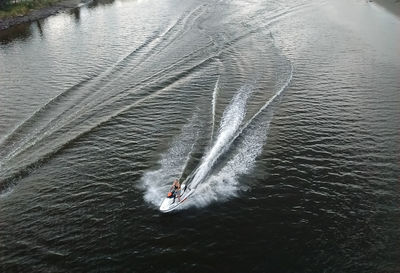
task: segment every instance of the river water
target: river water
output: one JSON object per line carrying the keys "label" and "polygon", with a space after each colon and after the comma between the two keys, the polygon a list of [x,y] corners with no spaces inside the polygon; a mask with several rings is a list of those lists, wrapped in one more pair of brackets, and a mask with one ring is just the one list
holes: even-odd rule
{"label": "river water", "polygon": [[[345,272],[400,273],[400,175],[400,19],[373,3],[365,1],[247,0],[163,0],[113,1],[93,1],[75,10],[0,32],[0,272]],[[157,210],[174,178],[187,179],[195,192],[178,211],[164,215]]]}

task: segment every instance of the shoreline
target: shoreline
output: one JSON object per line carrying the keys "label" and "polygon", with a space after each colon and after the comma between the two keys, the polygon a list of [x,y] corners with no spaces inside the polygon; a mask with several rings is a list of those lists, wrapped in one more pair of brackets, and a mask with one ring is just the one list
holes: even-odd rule
{"label": "shoreline", "polygon": [[389,12],[399,17],[400,17],[400,0],[370,0],[370,2],[374,3],[382,7]]}
{"label": "shoreline", "polygon": [[52,5],[38,9],[30,11],[29,13],[25,15],[6,18],[0,20],[0,31],[7,29],[13,26],[34,21],[45,18],[58,13],[62,11],[69,10],[78,7],[82,0],[63,0]]}
{"label": "shoreline", "polygon": [[[13,26],[34,21],[45,18],[58,13],[62,11],[66,11],[78,7],[82,0],[63,0],[52,5],[38,9],[32,10],[28,14],[20,16],[16,16],[2,19],[0,19],[0,31],[5,30]],[[396,16],[400,17],[400,0],[368,0],[371,2],[382,7]]]}

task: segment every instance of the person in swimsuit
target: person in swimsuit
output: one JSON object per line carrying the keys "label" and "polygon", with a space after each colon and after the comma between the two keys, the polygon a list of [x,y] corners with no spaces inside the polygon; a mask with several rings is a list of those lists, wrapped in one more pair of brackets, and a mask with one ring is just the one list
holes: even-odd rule
{"label": "person in swimsuit", "polygon": [[174,198],[174,202],[175,202],[175,198],[177,197],[179,202],[180,200],[180,198],[181,186],[178,180],[179,179],[175,179],[171,187],[170,192],[172,192]]}

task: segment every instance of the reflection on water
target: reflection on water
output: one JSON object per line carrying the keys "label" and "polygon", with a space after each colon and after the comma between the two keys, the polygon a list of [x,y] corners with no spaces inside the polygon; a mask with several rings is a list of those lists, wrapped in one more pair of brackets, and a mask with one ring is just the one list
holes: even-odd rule
{"label": "reflection on water", "polygon": [[114,0],[95,0],[91,1],[88,5],[88,8],[94,8],[100,6],[105,6],[113,4],[116,1]]}
{"label": "reflection on water", "polygon": [[75,8],[71,10],[70,13],[70,14],[74,16],[75,21],[77,24],[80,20],[81,13],[81,9],[79,8]]}
{"label": "reflection on water", "polygon": [[19,40],[23,41],[31,37],[32,36],[32,32],[31,23],[23,23],[2,31],[0,31],[0,43],[3,44],[7,44],[13,41],[14,40]]}
{"label": "reflection on water", "polygon": [[42,38],[43,36],[42,21],[44,20],[37,20],[36,23],[37,28],[39,33]]}
{"label": "reflection on water", "polygon": [[[45,23],[49,20],[53,19],[54,15],[43,19],[16,25],[9,28],[0,32],[0,44],[7,44],[15,40],[25,40],[32,37],[33,33],[38,32],[39,36],[42,37],[44,33],[42,28]],[[67,14],[74,18],[75,23],[79,22],[81,18],[81,9],[84,8],[94,9],[101,6],[105,6],[112,5],[116,0],[94,0],[89,2],[84,6],[75,8],[70,10],[66,12],[62,12],[63,15]]]}

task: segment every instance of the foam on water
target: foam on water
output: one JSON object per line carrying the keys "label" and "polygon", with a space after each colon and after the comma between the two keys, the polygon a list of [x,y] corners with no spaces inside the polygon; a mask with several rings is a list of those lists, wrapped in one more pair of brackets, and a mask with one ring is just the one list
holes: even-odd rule
{"label": "foam on water", "polygon": [[[248,173],[253,168],[257,157],[262,151],[268,135],[268,131],[273,112],[270,106],[278,99],[291,80],[293,73],[293,67],[291,67],[288,77],[283,84],[267,102],[253,115],[245,122],[247,103],[253,92],[254,87],[248,84],[241,87],[223,113],[218,134],[201,160],[199,165],[186,180],[189,187],[196,191],[192,196],[190,201],[185,204],[183,208],[193,205],[198,206],[204,206],[215,200],[224,200],[237,194],[238,190],[243,189],[247,186],[239,184],[239,176]],[[180,177],[190,156],[191,151],[199,133],[194,126],[194,119],[182,128],[181,134],[176,138],[168,151],[161,157],[159,169],[145,173],[142,185],[145,190],[145,200],[154,205],[159,206],[173,179]],[[219,160],[227,153],[227,162],[220,168],[215,168]],[[213,92],[213,124],[215,121],[215,114],[214,109],[218,79]],[[233,151],[228,155],[228,151]],[[231,145],[235,142],[235,146]]]}
{"label": "foam on water", "polygon": [[247,188],[247,185],[239,184],[239,176],[247,173],[251,171],[255,164],[257,156],[259,156],[267,139],[270,119],[265,119],[246,132],[238,145],[233,156],[224,166],[221,170],[216,173],[214,173],[202,183],[197,186],[195,195],[192,196],[193,204],[197,206],[204,206],[216,200],[221,201],[225,200],[230,197],[235,196],[239,190],[243,190]]}
{"label": "foam on water", "polygon": [[195,172],[193,178],[190,182],[191,187],[195,188],[204,180],[211,170],[213,165],[218,159],[225,149],[230,148],[225,145],[234,137],[242,122],[246,114],[246,107],[247,101],[253,91],[253,87],[249,85],[244,85],[235,96],[232,100],[229,106],[224,111],[219,130],[219,133],[215,142],[211,148],[202,160],[201,164]]}
{"label": "foam on water", "polygon": [[145,191],[144,199],[148,202],[154,205],[159,206],[162,199],[170,187],[173,180],[181,176],[186,166],[198,138],[199,129],[195,126],[198,124],[198,116],[195,114],[186,125],[183,126],[180,134],[173,141],[166,153],[163,154],[159,162],[159,168],[145,173],[142,179],[141,185]]}
{"label": "foam on water", "polygon": [[[239,90],[225,110],[222,117],[219,131],[214,144],[208,151],[201,161],[199,166],[191,177],[189,186],[199,192],[190,204],[204,205],[220,197],[226,197],[234,195],[239,190],[237,179],[238,175],[243,174],[253,166],[255,158],[262,151],[262,147],[265,140],[267,127],[264,123],[259,124],[254,128],[250,128],[238,145],[237,152],[219,172],[208,177],[210,174],[215,163],[229,146],[227,146],[235,136],[246,114],[246,108],[247,102],[253,91],[252,85],[244,85]],[[168,151],[162,156],[159,162],[160,166],[158,169],[145,173],[142,179],[142,186],[145,190],[144,198],[148,202],[158,207],[170,186],[170,182],[177,177],[179,177],[185,168],[186,164],[198,135],[198,129],[193,125],[197,122],[195,117],[190,122],[183,127],[180,135],[176,137]]]}
{"label": "foam on water", "polygon": [[246,114],[246,107],[247,101],[253,91],[253,87],[249,85],[243,85],[240,89],[231,102],[225,110],[223,114],[219,131],[217,138],[215,142],[211,148],[203,158],[201,164],[195,172],[193,178],[190,182],[191,187],[194,188],[205,179],[210,172],[214,164],[225,150],[225,149],[230,148],[226,146],[235,135],[241,124]]}

